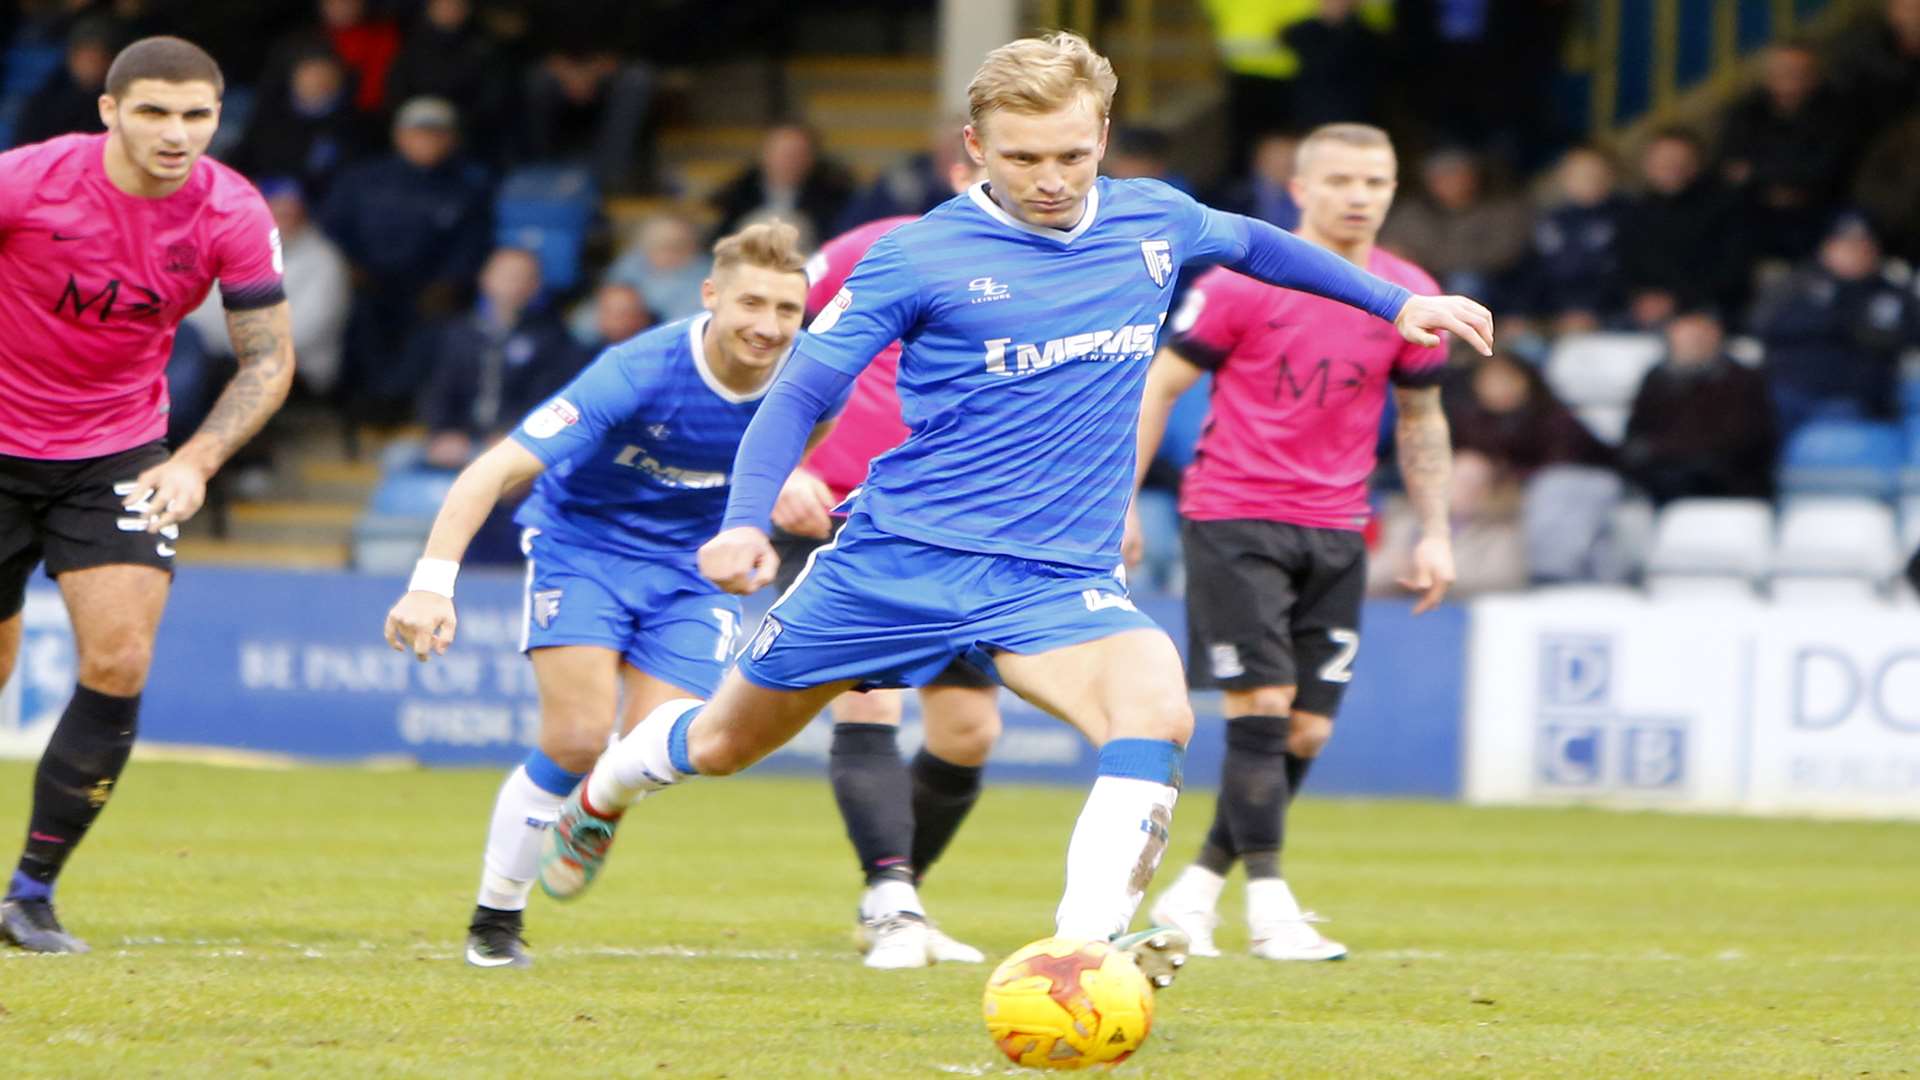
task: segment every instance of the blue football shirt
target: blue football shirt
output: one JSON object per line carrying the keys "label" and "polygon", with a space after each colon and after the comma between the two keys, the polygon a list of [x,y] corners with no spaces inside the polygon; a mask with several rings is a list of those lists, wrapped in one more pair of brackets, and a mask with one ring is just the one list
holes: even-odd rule
{"label": "blue football shirt", "polygon": [[1246,242],[1232,215],[1222,214],[1157,181],[1098,179],[1080,221],[1070,231],[1034,226],[1015,219],[995,203],[983,183],[878,240],[797,346],[799,354],[851,375],[896,337],[904,342],[898,384],[908,439],[876,460],[854,503],[883,531],[949,548],[1008,555],[1103,570],[1115,566],[1132,479],[1141,390],[1182,264],[1232,260],[1244,255]]}
{"label": "blue football shirt", "polygon": [[528,415],[510,436],[548,465],[514,519],[568,544],[644,558],[687,557],[717,532],[724,513],[736,448],[768,387],[743,396],[724,387],[709,368],[701,342],[710,317],[704,314],[656,328],[608,349],[553,398]]}

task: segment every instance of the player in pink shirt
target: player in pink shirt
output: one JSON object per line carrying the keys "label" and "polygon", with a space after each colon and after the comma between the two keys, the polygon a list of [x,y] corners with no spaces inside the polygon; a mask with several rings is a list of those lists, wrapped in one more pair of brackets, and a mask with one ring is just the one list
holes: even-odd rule
{"label": "player in pink shirt", "polygon": [[[838,804],[865,878],[857,935],[869,967],[892,969],[946,962],[982,963],[982,953],[945,935],[927,919],[916,889],[922,877],[941,854],[978,798],[985,761],[1001,729],[996,683],[976,667],[958,658],[920,690],[925,742],[909,765],[902,761],[897,741],[905,691],[887,690],[842,694],[830,706],[835,725],[828,770]],[[811,553],[828,542],[846,520],[832,510],[864,482],[872,460],[903,442],[908,434],[896,388],[901,345],[896,340],[880,353],[855,381],[847,403],[830,434],[804,458],[783,489],[773,515],[781,564],[776,586],[784,592],[800,574]],[[870,222],[827,242],[809,263],[809,320],[834,297],[867,249],[885,233],[916,218],[904,215]],[[958,193],[978,178],[963,156],[951,179]]]}
{"label": "player in pink shirt", "polygon": [[[1227,749],[1215,819],[1199,858],[1152,907],[1153,920],[1188,932],[1194,955],[1218,955],[1211,938],[1225,875],[1236,859],[1246,864],[1252,953],[1268,959],[1338,960],[1347,949],[1317,933],[1278,870],[1286,809],[1327,740],[1356,655],[1366,570],[1363,530],[1368,518],[1367,479],[1375,467],[1380,419],[1390,386],[1396,401],[1398,464],[1423,529],[1409,586],[1422,591],[1416,614],[1437,605],[1454,576],[1448,517],[1451,448],[1437,384],[1447,357],[1444,345],[1415,345],[1353,308],[1216,269],[1196,281],[1148,375],[1138,442],[1140,477],[1158,447],[1172,403],[1206,371],[1214,372],[1211,413],[1181,489],[1182,538],[1188,579],[1189,673],[1193,685],[1222,687]],[[1298,235],[1420,295],[1440,291],[1421,269],[1373,246],[1395,191],[1397,163],[1387,134],[1368,125],[1336,124],[1317,129],[1301,142],[1291,192],[1302,211]],[[1137,552],[1138,522],[1129,520],[1129,546]]]}
{"label": "player in pink shirt", "polygon": [[[24,593],[31,571],[42,560],[63,594],[76,642],[78,683],[38,765],[25,850],[0,905],[0,937],[38,952],[85,952],[85,943],[63,931],[51,905],[55,878],[114,790],[135,738],[139,703],[170,582],[178,528],[201,507],[209,478],[280,407],[293,379],[293,356],[278,237],[265,202],[243,177],[203,155],[217,127],[224,80],[206,52],[178,38],[154,37],[132,43],[112,62],[100,104],[104,135],[70,135],[0,154],[0,686],[9,678],[21,645]],[[178,324],[218,280],[239,369],[198,431],[171,455],[163,443],[168,407],[164,370]]]}

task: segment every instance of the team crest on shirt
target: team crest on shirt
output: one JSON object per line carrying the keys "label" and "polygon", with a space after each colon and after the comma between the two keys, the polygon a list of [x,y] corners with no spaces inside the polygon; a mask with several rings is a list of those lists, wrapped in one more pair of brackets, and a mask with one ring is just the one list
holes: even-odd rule
{"label": "team crest on shirt", "polygon": [[559,612],[563,590],[556,589],[536,592],[531,595],[531,616],[541,629],[548,629]]}
{"label": "team crest on shirt", "polygon": [[196,271],[198,263],[198,252],[193,244],[186,242],[176,242],[168,245],[165,251],[166,260],[165,268],[168,272],[190,274]]}
{"label": "team crest on shirt", "polygon": [[1174,269],[1169,242],[1161,239],[1141,241],[1140,245],[1142,257],[1149,275],[1157,287],[1164,287],[1173,276]]}

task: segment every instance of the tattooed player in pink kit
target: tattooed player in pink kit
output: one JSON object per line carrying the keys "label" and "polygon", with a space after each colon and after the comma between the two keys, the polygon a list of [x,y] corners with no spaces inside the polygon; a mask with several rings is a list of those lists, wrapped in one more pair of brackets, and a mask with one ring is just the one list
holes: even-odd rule
{"label": "tattooed player in pink kit", "polygon": [[[203,155],[218,125],[223,82],[217,63],[197,46],[176,38],[153,36],[126,47],[112,63],[99,107],[105,134],[65,136],[0,154],[0,687],[9,679],[20,648],[25,586],[36,563],[58,582],[72,623],[77,655],[77,685],[38,765],[24,853],[0,903],[0,938],[43,954],[86,952],[86,944],[63,930],[51,905],[56,877],[112,793],[134,742],[140,698],[169,587],[178,528],[201,507],[209,478],[280,407],[293,379],[293,356],[278,237],[263,198],[238,174]],[[168,407],[164,369],[179,320],[199,304],[218,280],[238,369],[200,429],[171,455],[164,444]]]}

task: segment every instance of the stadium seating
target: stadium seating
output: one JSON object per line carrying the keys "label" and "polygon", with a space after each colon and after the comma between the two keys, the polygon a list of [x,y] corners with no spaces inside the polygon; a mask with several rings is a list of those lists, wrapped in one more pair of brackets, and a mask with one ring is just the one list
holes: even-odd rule
{"label": "stadium seating", "polygon": [[1884,503],[1872,499],[1835,497],[1822,499],[1804,498],[1788,506],[1781,516],[1774,565],[1773,593],[1777,601],[1791,603],[1866,604],[1883,603],[1887,596],[1887,586],[1898,565],[1899,555],[1893,511]]}
{"label": "stadium seating", "polygon": [[1907,446],[1906,464],[1902,474],[1902,489],[1908,494],[1920,494],[1920,414],[1910,414],[1903,423]]}
{"label": "stadium seating", "polygon": [[1790,436],[1782,457],[1778,480],[1783,494],[1824,494],[1864,496],[1881,499],[1891,498],[1898,490],[1903,462],[1907,461],[1906,436],[1897,424],[1852,420],[1816,420],[1806,424]]}
{"label": "stadium seating", "polygon": [[1580,416],[1596,436],[1610,443],[1618,443],[1624,431],[1627,413],[1646,371],[1660,361],[1665,347],[1658,335],[1603,332],[1566,335],[1555,344],[1545,363],[1545,378],[1556,395]]}
{"label": "stadium seating", "polygon": [[532,251],[540,258],[543,286],[548,294],[565,293],[580,283],[582,258],[591,226],[598,211],[598,194],[590,174],[583,168],[560,166],[530,166],[514,170],[503,180],[496,202],[496,243]]}
{"label": "stadium seating", "polygon": [[354,525],[349,558],[354,568],[369,573],[399,574],[409,571],[420,552],[434,518],[457,473],[424,467],[386,470],[371,497],[366,511]]}
{"label": "stadium seating", "polygon": [[1772,508],[1763,500],[1735,499],[1681,499],[1670,504],[1659,514],[1647,569],[1648,591],[1657,598],[1714,596],[1751,598],[1771,567],[1773,520]]}

